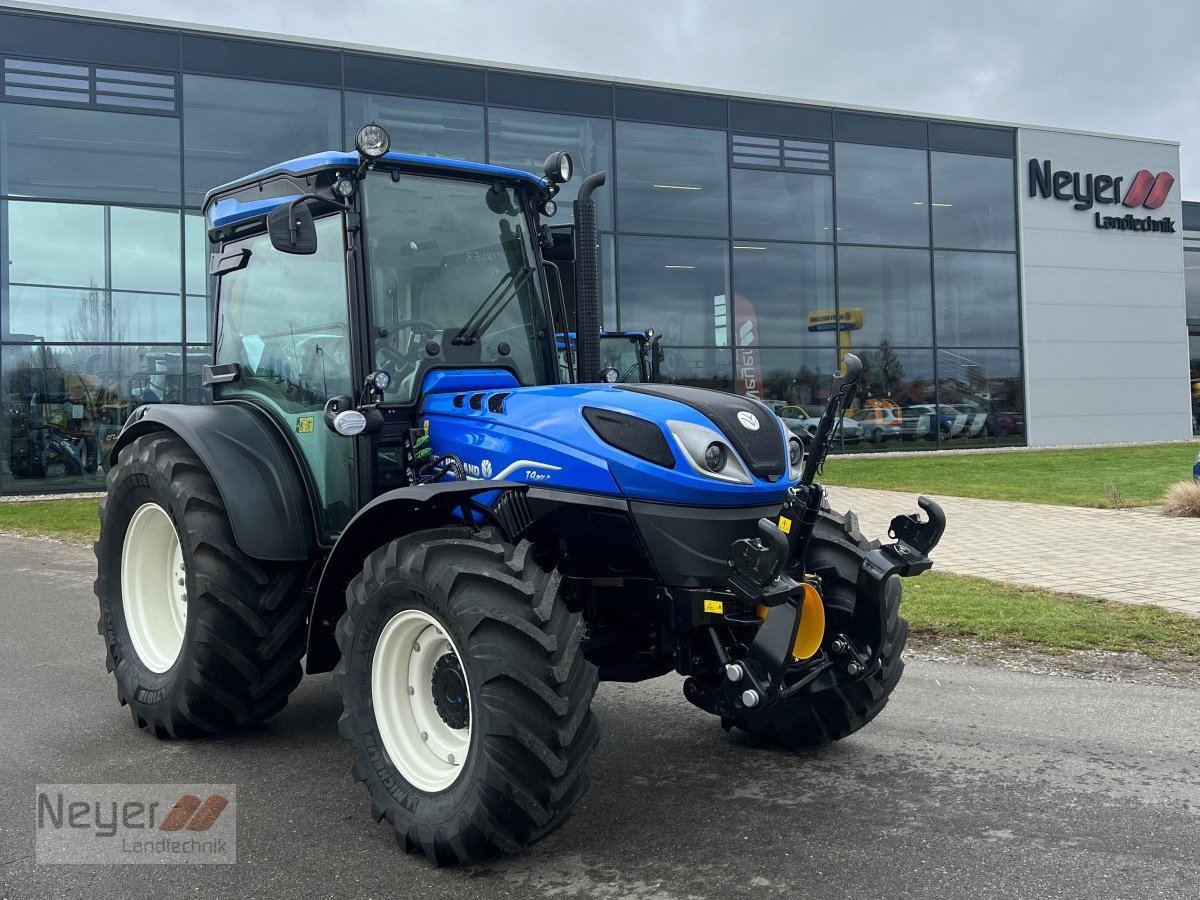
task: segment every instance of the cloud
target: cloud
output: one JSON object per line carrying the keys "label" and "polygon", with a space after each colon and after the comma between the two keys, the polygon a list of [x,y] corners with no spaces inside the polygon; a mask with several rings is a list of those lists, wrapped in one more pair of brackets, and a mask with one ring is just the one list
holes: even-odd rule
{"label": "cloud", "polygon": [[1200,27],[1200,5],[1192,0],[1162,0],[1147,8],[1113,0],[1014,0],[986,5],[955,0],[843,0],[837,3],[707,0],[615,0],[537,4],[481,3],[476,0],[397,0],[331,11],[327,3],[301,0],[281,4],[199,0],[71,0],[69,5],[119,13],[406,50],[597,74],[878,107],[1179,140],[1183,143],[1183,196],[1200,199],[1200,162],[1187,148],[1200,145],[1200,118],[1195,114],[1200,71],[1192,46]]}

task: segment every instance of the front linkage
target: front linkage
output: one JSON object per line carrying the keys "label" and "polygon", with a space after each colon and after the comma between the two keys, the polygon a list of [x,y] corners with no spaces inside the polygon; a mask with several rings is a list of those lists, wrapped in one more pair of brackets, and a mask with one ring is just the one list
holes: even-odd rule
{"label": "front linkage", "polygon": [[[808,550],[825,498],[824,488],[815,482],[827,455],[837,423],[852,402],[864,367],[855,355],[845,355],[846,372],[835,377],[835,391],[819,422],[800,482],[790,489],[777,521],[765,518],[758,520],[759,537],[737,540],[731,545],[729,591],[737,606],[752,609],[761,623],[743,655],[733,656],[708,616],[695,623],[706,633],[723,675],[715,685],[689,678],[684,691],[692,702],[724,718],[744,709],[762,710],[799,693],[824,673],[841,668],[835,675],[841,681],[863,679],[878,672],[888,613],[889,591],[898,591],[892,576],[911,577],[933,567],[928,555],[939,541],[945,529],[945,516],[939,504],[922,495],[918,500],[926,521],[914,514],[895,516],[888,530],[895,543],[872,547],[863,559],[857,575],[855,621],[863,624],[854,635],[839,633],[823,638],[807,659],[798,659],[794,651],[805,614],[822,617],[820,578],[807,572]],[[686,609],[704,608],[702,598],[675,598]],[[861,615],[863,608],[874,615]]]}

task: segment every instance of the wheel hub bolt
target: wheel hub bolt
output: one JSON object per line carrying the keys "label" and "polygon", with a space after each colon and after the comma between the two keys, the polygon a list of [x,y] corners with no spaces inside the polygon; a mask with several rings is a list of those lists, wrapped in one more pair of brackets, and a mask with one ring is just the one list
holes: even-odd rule
{"label": "wheel hub bolt", "polygon": [[421,648],[421,646],[419,642],[414,642],[413,646],[414,652],[420,652]]}
{"label": "wheel hub bolt", "polygon": [[407,694],[412,697],[415,693],[415,688],[411,685],[407,687]]}
{"label": "wheel hub bolt", "polygon": [[453,753],[449,753],[447,756],[448,763],[453,764],[455,763],[455,757]]}
{"label": "wheel hub bolt", "polygon": [[742,701],[744,705],[749,708],[752,708],[758,705],[760,699],[758,693],[752,689],[748,689],[742,693]]}
{"label": "wheel hub bolt", "polygon": [[744,671],[741,665],[734,663],[730,663],[725,666],[725,672],[726,676],[730,681],[735,683],[740,681],[744,676]]}
{"label": "wheel hub bolt", "polygon": [[424,731],[420,732],[420,737],[422,741],[428,741],[428,733]]}

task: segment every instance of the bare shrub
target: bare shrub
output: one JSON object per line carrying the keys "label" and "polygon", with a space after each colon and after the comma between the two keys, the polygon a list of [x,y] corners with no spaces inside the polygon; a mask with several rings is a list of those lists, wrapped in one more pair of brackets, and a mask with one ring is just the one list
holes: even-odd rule
{"label": "bare shrub", "polygon": [[1180,517],[1200,517],[1200,483],[1193,481],[1181,481],[1170,486],[1163,497],[1163,511],[1165,515]]}

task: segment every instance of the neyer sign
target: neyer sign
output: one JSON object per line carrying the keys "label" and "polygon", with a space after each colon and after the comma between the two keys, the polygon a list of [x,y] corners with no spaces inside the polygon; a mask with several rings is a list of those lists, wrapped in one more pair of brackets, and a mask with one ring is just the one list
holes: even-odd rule
{"label": "neyer sign", "polygon": [[[1126,208],[1154,210],[1164,205],[1175,182],[1175,177],[1168,171],[1153,173],[1145,169],[1139,170],[1127,184],[1124,177],[1105,174],[1097,175],[1066,170],[1055,170],[1050,160],[1029,159],[1028,182],[1029,196],[1072,202],[1075,210],[1089,211],[1096,205],[1122,206]],[[1175,223],[1170,217],[1139,216],[1132,213],[1121,215],[1104,215],[1098,210],[1092,216],[1096,228],[1114,230],[1175,233]]]}

